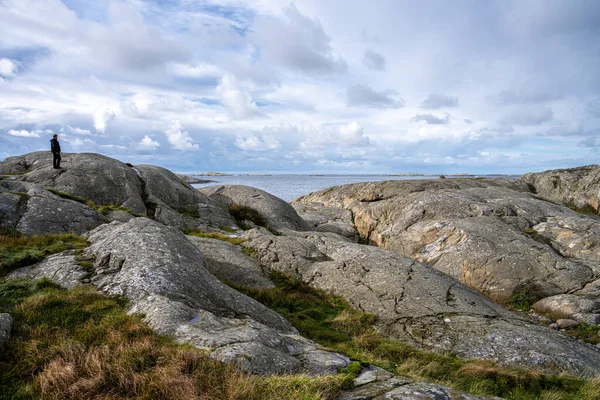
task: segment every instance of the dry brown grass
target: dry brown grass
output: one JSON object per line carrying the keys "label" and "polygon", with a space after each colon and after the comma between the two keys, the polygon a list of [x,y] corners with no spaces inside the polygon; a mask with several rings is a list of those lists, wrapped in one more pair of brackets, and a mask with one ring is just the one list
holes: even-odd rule
{"label": "dry brown grass", "polygon": [[207,352],[177,344],[170,339],[157,335],[139,318],[127,315],[124,300],[104,296],[89,288],[79,288],[66,292],[47,283],[42,289],[21,299],[11,310],[15,320],[14,337],[6,354],[0,354],[0,390],[0,399],[135,399],[246,400],[293,399],[323,400],[332,398],[353,379],[347,374],[325,377],[309,377],[302,375],[259,377],[238,371],[235,367],[212,359]]}

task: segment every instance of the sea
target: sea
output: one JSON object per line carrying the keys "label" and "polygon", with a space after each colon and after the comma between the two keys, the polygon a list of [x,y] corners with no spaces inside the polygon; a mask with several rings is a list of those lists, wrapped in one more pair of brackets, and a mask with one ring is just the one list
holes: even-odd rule
{"label": "sea", "polygon": [[[384,175],[364,175],[360,174],[350,175],[303,175],[297,174],[249,175],[243,175],[216,176],[198,176],[198,178],[215,181],[208,183],[191,185],[197,188],[218,185],[244,185],[258,188],[274,195],[288,202],[301,196],[323,189],[335,186],[353,183],[393,180],[440,179],[438,175],[412,175],[408,176]],[[517,178],[519,175],[470,175],[469,178],[480,177],[494,177]],[[464,177],[466,176],[459,176],[445,175],[448,179]]]}

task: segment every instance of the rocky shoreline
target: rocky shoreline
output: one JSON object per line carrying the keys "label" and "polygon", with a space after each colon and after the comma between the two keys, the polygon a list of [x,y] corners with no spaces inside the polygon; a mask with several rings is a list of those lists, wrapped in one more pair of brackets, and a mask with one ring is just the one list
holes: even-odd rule
{"label": "rocky shoreline", "polygon": [[[600,221],[597,217],[600,185],[600,166],[523,175],[520,179],[463,178],[421,181],[389,181],[345,185],[312,193],[288,203],[260,190],[242,186],[215,186],[196,190],[178,176],[163,168],[147,165],[132,166],[95,153],[64,154],[64,170],[53,170],[49,153],[41,152],[8,158],[0,164],[0,227],[31,235],[67,233],[84,234],[90,244],[82,253],[94,265],[85,269],[72,253],[64,252],[11,272],[9,278],[30,279],[48,278],[65,287],[89,284],[102,292],[128,298],[131,313],[142,313],[153,330],[210,352],[212,357],[256,374],[302,373],[335,374],[350,365],[349,356],[328,350],[306,338],[277,313],[225,284],[230,283],[250,288],[271,288],[269,272],[278,271],[317,288],[344,298],[352,307],[377,317],[374,328],[386,338],[407,343],[416,348],[470,359],[494,361],[500,365],[592,377],[600,375],[600,349],[572,338],[559,330],[570,324],[596,326],[600,323]],[[418,383],[364,364],[353,389],[341,394],[342,399],[419,398],[451,399],[484,398],[462,394],[435,384]],[[537,321],[507,309],[517,296],[526,298],[541,317]],[[240,245],[183,234],[191,229],[243,239]],[[0,339],[7,337],[9,316],[1,316]],[[248,215],[249,209],[261,216],[261,224]]]}

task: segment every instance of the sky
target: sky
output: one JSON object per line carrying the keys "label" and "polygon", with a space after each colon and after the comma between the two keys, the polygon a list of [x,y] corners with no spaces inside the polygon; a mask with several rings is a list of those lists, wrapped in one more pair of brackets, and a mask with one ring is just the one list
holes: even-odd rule
{"label": "sky", "polygon": [[48,150],[52,133],[58,133],[63,152],[95,152],[135,164],[155,164],[180,172],[214,171],[280,173],[502,173],[513,174],[600,163],[600,0],[424,0],[420,2],[400,0],[300,0],[289,3],[279,0],[0,0],[0,159],[37,150]]}

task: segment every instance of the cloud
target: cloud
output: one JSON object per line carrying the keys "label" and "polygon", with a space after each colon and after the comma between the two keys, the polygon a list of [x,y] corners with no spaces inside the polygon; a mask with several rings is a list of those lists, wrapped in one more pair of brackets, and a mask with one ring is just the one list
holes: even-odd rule
{"label": "cloud", "polygon": [[236,119],[246,118],[251,116],[260,114],[258,107],[248,92],[241,89],[240,84],[234,76],[226,75],[219,82],[219,84],[216,89],[216,93],[218,97]]}
{"label": "cloud", "polygon": [[171,63],[168,68],[171,73],[176,76],[180,77],[200,79],[205,78],[217,78],[222,75],[222,71],[218,66],[204,63]]}
{"label": "cloud", "polygon": [[369,49],[365,51],[363,58],[363,65],[370,69],[375,70],[384,70],[386,63],[384,56],[372,50]]}
{"label": "cloud", "polygon": [[9,135],[18,137],[35,138],[40,138],[39,131],[35,131],[19,130],[12,130],[12,129],[8,131]]}
{"label": "cloud", "polygon": [[110,108],[102,108],[95,111],[93,115],[93,121],[94,127],[98,132],[105,133],[107,126],[108,122],[112,121],[115,117],[114,111]]}
{"label": "cloud", "polygon": [[357,122],[353,121],[348,124],[338,126],[337,129],[333,127],[323,127],[303,126],[298,132],[306,137],[300,143],[300,147],[305,149],[324,148],[338,149],[339,148],[351,148],[355,147],[359,148],[370,147],[374,145],[370,138],[365,134],[362,126]]}
{"label": "cloud", "polygon": [[96,60],[102,60],[123,68],[135,70],[145,70],[172,62],[187,61],[190,56],[188,51],[178,42],[166,39],[159,29],[147,25],[139,11],[132,6],[121,2],[111,2],[108,8],[108,12],[110,19],[110,27],[98,27],[90,29],[90,46]]}
{"label": "cloud", "polygon": [[600,137],[596,136],[594,137],[589,137],[580,141],[578,144],[579,147],[591,148],[596,150],[600,148]]}
{"label": "cloud", "polygon": [[533,125],[539,125],[545,122],[549,121],[553,118],[553,114],[552,110],[546,107],[538,107],[522,108],[522,107],[514,110],[502,118],[501,124],[514,125],[522,125],[526,126]]}
{"label": "cloud", "polygon": [[17,64],[13,61],[9,59],[5,58],[0,58],[0,77],[8,78],[12,78],[15,75],[18,68]]}
{"label": "cloud", "polygon": [[398,93],[393,90],[376,91],[368,85],[357,84],[349,87],[346,92],[346,101],[347,105],[360,107],[362,106],[376,108],[399,108],[404,106],[404,100],[397,98]]}
{"label": "cloud", "polygon": [[279,148],[281,144],[275,137],[271,136],[263,136],[261,139],[254,135],[251,135],[244,138],[238,137],[235,142],[235,146],[240,149],[246,151],[259,151],[274,150]]}
{"label": "cloud", "polygon": [[161,146],[160,145],[160,144],[147,135],[146,135],[138,142],[137,143],[136,148],[140,150],[154,150]]}
{"label": "cloud", "polygon": [[421,121],[425,122],[428,124],[435,125],[439,125],[448,124],[450,120],[450,115],[446,113],[445,117],[438,117],[434,115],[430,114],[417,114],[410,120],[416,122]]}
{"label": "cloud", "polygon": [[255,22],[250,39],[258,45],[262,54],[267,60],[291,69],[307,73],[320,74],[328,74],[347,71],[347,64],[343,59],[335,54],[331,46],[331,39],[325,32],[320,22],[302,14],[293,3],[283,10],[284,19],[273,17],[259,17]]}
{"label": "cloud", "polygon": [[71,133],[78,135],[91,135],[92,133],[90,130],[84,129],[77,127],[72,127],[69,125],[67,126],[67,130],[70,134]]}
{"label": "cloud", "polygon": [[193,139],[190,137],[188,132],[183,130],[182,126],[179,120],[173,120],[169,128],[164,131],[168,141],[172,146],[174,148],[180,150],[189,150],[196,151],[200,149],[198,144],[193,143]]}
{"label": "cloud", "polygon": [[421,103],[421,108],[426,109],[437,109],[447,107],[457,107],[459,103],[459,99],[457,97],[440,94],[431,94]]}

